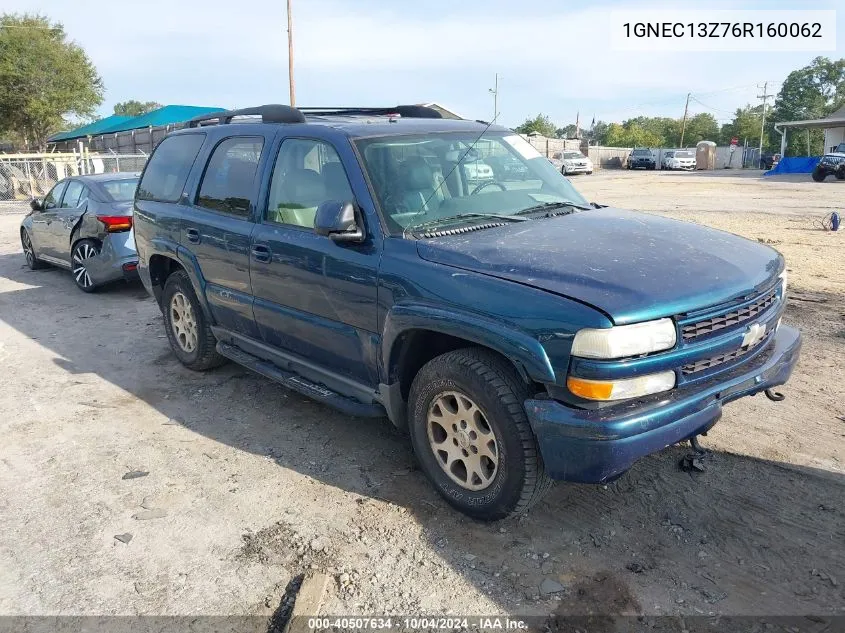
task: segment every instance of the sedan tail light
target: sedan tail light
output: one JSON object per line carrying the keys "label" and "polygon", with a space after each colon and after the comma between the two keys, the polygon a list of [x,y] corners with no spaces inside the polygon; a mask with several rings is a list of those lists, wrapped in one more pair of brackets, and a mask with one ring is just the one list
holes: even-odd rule
{"label": "sedan tail light", "polygon": [[97,215],[97,219],[101,221],[106,227],[107,232],[116,232],[127,231],[132,228],[132,216]]}

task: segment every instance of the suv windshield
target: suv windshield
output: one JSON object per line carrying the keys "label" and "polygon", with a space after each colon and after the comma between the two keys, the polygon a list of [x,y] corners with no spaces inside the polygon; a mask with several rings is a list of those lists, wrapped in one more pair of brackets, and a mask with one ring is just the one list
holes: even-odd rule
{"label": "suv windshield", "polygon": [[356,144],[389,228],[394,234],[421,224],[476,221],[482,216],[514,216],[530,209],[568,203],[587,208],[588,203],[545,157],[519,135],[503,132],[491,132],[480,137],[474,132],[395,136],[359,139]]}
{"label": "suv windshield", "polygon": [[651,151],[647,149],[636,149],[631,153],[635,156],[649,156],[651,155]]}
{"label": "suv windshield", "polygon": [[584,155],[580,152],[567,152],[565,153],[564,154],[564,158],[567,159],[583,159]]}

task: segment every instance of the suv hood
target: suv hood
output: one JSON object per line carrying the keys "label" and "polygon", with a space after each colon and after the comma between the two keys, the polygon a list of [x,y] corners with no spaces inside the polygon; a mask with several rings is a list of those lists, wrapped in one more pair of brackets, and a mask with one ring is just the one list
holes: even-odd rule
{"label": "suv hood", "polygon": [[542,289],[594,306],[610,316],[615,324],[625,324],[694,311],[762,290],[773,284],[782,267],[781,256],[774,249],[729,233],[663,217],[610,208],[603,208],[568,215],[510,224],[502,227],[418,241],[418,255],[426,260],[458,268],[490,275]]}

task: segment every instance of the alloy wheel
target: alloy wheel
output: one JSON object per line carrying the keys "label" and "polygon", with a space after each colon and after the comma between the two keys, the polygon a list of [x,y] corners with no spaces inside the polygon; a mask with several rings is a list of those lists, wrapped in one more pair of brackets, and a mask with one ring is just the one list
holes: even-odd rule
{"label": "alloy wheel", "polygon": [[84,289],[89,289],[94,286],[84,261],[97,255],[98,251],[90,242],[81,242],[74,250],[72,257],[72,273],[78,285]]}
{"label": "alloy wheel", "polygon": [[468,490],[477,491],[487,488],[493,481],[498,471],[499,461],[499,444],[496,436],[484,413],[473,400],[464,394],[456,391],[448,391],[440,394],[434,398],[429,408],[426,426],[430,447],[443,471],[457,484]]}
{"label": "alloy wheel", "polygon": [[33,247],[28,233],[24,230],[21,234],[22,245],[25,257],[28,265],[32,267],[35,259]]}
{"label": "alloy wheel", "polygon": [[180,348],[187,353],[191,353],[196,349],[198,337],[197,332],[197,323],[192,305],[186,296],[181,292],[177,292],[172,296],[169,308],[170,312],[170,320],[173,334]]}

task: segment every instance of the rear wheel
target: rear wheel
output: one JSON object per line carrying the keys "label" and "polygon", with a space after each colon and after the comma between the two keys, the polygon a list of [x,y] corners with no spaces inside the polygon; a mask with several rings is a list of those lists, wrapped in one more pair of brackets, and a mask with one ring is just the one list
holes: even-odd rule
{"label": "rear wheel", "polygon": [[92,280],[87,267],[87,260],[99,254],[100,250],[100,245],[93,240],[85,239],[76,243],[72,249],[71,260],[71,269],[74,280],[78,288],[88,293],[96,291],[97,287]]}
{"label": "rear wheel", "polygon": [[550,486],[536,442],[522,405],[528,394],[526,386],[506,362],[487,350],[469,348],[443,354],[426,364],[414,378],[409,397],[409,428],[414,451],[426,475],[446,501],[465,514],[480,520],[495,520],[525,512],[540,499]]}
{"label": "rear wheel", "polygon": [[46,264],[37,258],[29,233],[26,229],[22,228],[20,237],[23,251],[28,267],[33,270],[41,269],[46,267]]}
{"label": "rear wheel", "polygon": [[181,363],[192,370],[202,371],[224,364],[225,359],[216,352],[216,339],[204,314],[194,291],[190,279],[185,271],[181,270],[171,274],[165,283],[162,298],[162,306],[166,331],[171,348]]}

